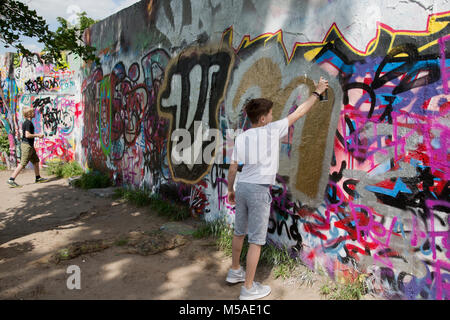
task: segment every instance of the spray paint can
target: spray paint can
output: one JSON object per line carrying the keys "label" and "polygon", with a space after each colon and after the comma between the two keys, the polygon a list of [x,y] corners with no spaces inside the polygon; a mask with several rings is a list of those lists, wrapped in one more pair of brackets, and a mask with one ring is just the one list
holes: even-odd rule
{"label": "spray paint can", "polygon": [[327,89],[320,95],[319,100],[320,101],[328,101],[328,89]]}

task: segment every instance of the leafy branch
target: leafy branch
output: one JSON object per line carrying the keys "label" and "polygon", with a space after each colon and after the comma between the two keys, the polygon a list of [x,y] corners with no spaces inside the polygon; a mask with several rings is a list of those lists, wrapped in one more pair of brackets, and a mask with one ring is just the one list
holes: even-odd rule
{"label": "leafy branch", "polygon": [[57,19],[60,25],[56,32],[51,31],[45,19],[38,15],[36,11],[31,9],[25,4],[16,0],[0,0],[0,41],[3,42],[6,48],[13,47],[25,57],[30,57],[34,54],[23,45],[23,37],[36,38],[38,42],[44,44],[45,48],[41,58],[47,63],[56,63],[59,65],[63,62],[62,52],[67,51],[75,54],[82,58],[85,62],[94,61],[98,63],[99,59],[95,55],[95,48],[88,45],[83,41],[83,32],[96,21],[86,16],[86,12],[78,13],[79,22],[76,26],[72,26],[64,18],[58,17]]}

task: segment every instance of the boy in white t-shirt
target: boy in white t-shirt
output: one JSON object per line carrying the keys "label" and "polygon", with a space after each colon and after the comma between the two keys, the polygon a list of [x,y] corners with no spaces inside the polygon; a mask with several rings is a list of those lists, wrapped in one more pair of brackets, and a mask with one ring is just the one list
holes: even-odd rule
{"label": "boy in white t-shirt", "polygon": [[[230,283],[245,282],[241,289],[240,300],[247,300],[259,299],[268,295],[271,291],[270,287],[253,281],[260,255],[261,247],[266,241],[271,202],[270,185],[274,184],[279,163],[280,140],[288,134],[288,128],[308,112],[328,87],[328,81],[321,77],[312,95],[293,112],[288,116],[272,123],[272,102],[264,98],[250,100],[245,107],[245,111],[252,124],[251,128],[241,134],[236,138],[228,174],[228,199],[230,203],[236,205],[236,209],[232,247],[232,266],[227,275],[226,281]],[[239,262],[244,239],[246,234],[248,234],[249,249],[247,254],[246,273],[242,268]],[[235,192],[234,185],[238,164],[244,164],[242,171],[238,177]]]}

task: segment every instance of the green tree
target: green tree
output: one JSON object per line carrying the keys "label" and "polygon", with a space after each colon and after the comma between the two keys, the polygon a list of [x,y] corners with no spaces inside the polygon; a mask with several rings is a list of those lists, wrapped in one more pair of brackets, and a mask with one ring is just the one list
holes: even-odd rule
{"label": "green tree", "polygon": [[99,61],[95,54],[95,48],[85,44],[82,38],[83,32],[86,28],[96,22],[92,19],[87,17],[85,12],[79,14],[79,24],[76,26],[72,26],[64,19],[58,16],[58,20],[61,25],[56,32],[52,32],[45,20],[34,10],[30,10],[26,4],[15,0],[0,0],[0,39],[5,45],[5,47],[14,47],[27,58],[34,54],[23,46],[23,37],[36,38],[38,42],[45,45],[44,54],[40,57],[47,63],[60,63],[62,60],[62,52],[74,53],[81,57],[84,61]]}
{"label": "green tree", "polygon": [[[76,14],[78,15],[78,25],[72,25],[65,19],[61,17],[56,17],[60,25],[54,34],[52,40],[44,49],[44,55],[48,55],[56,57],[57,53],[63,51],[68,51],[76,54],[81,57],[84,57],[84,60],[93,60],[98,62],[98,59],[95,55],[95,48],[84,44],[83,37],[84,31],[97,21],[86,16],[86,12]],[[57,59],[58,64],[63,64],[62,59]]]}

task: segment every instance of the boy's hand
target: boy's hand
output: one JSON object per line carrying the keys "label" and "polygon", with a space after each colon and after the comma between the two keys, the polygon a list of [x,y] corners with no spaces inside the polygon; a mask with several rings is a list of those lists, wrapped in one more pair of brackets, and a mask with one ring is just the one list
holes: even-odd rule
{"label": "boy's hand", "polygon": [[228,196],[228,202],[233,205],[235,205],[235,191],[228,191],[227,198]]}
{"label": "boy's hand", "polygon": [[38,135],[38,138],[43,138],[44,136],[44,134],[42,133]]}
{"label": "boy's hand", "polygon": [[328,80],[322,77],[321,76],[319,82],[316,86],[316,87],[315,91],[321,95],[328,87]]}

